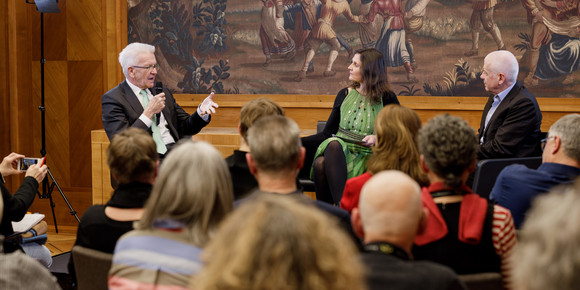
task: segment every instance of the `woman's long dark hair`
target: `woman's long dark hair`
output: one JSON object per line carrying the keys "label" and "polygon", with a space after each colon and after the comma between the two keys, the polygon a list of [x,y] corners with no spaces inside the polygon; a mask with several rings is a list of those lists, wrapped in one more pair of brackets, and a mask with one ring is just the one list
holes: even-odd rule
{"label": "woman's long dark hair", "polygon": [[[365,95],[375,102],[378,102],[384,93],[391,91],[388,83],[385,62],[382,53],[373,48],[358,49],[356,53],[360,54],[362,74],[362,81],[365,85]],[[361,84],[358,82],[353,82],[349,87],[356,88],[360,88]]]}

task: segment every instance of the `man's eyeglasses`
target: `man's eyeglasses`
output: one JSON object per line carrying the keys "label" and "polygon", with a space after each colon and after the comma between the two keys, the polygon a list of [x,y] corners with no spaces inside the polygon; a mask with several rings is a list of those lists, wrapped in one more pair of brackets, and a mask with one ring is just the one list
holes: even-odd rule
{"label": "man's eyeglasses", "polygon": [[547,141],[554,138],[554,136],[550,136],[546,138],[545,138],[540,141],[541,143],[541,147],[542,151],[543,151],[546,145]]}
{"label": "man's eyeglasses", "polygon": [[146,70],[150,72],[154,69],[158,70],[160,67],[159,63],[154,65],[144,66],[131,66],[135,68],[148,69]]}

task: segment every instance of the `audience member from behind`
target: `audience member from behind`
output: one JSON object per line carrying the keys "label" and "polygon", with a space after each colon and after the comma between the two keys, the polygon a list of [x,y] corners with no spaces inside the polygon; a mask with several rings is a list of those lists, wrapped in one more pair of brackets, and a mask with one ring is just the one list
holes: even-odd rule
{"label": "audience member from behind", "polygon": [[537,196],[550,190],[553,186],[572,183],[580,174],[580,114],[570,114],[559,119],[550,128],[546,139],[542,140],[543,153],[542,158],[542,165],[537,169],[530,169],[523,165],[515,164],[504,168],[498,177],[489,198],[509,210],[513,216],[516,228],[520,228],[533,199]]}
{"label": "audience member from behind", "polygon": [[331,113],[322,132],[303,138],[304,145],[307,150],[309,158],[314,160],[311,175],[315,182],[317,199],[333,204],[338,204],[341,199],[347,179],[363,174],[366,170],[366,163],[371,154],[371,147],[377,142],[374,133],[374,121],[380,110],[388,104],[399,104],[397,97],[389,88],[385,64],[383,56],[379,51],[373,48],[358,50],[352,58],[352,62],[349,66],[349,79],[352,83],[337,94]]}
{"label": "audience member from behind", "polygon": [[574,185],[557,186],[550,193],[538,197],[534,201],[520,233],[520,242],[512,257],[514,289],[521,290],[534,290],[547,289],[570,290],[577,289],[580,284],[580,259],[578,258],[580,245],[580,187],[580,180]]}
{"label": "audience member from behind", "polygon": [[377,137],[377,142],[372,150],[373,152],[367,164],[367,172],[360,176],[351,178],[347,181],[343,195],[340,203],[340,207],[350,212],[354,208],[358,206],[360,191],[364,184],[376,173],[383,170],[399,170],[409,175],[422,186],[427,186],[429,183],[427,177],[421,168],[420,163],[420,154],[418,149],[417,140],[418,132],[421,126],[421,121],[416,112],[406,107],[392,104],[385,107],[380,111],[375,121],[375,130]]}
{"label": "audience member from behind", "polygon": [[430,181],[430,187],[423,187],[422,194],[423,205],[429,212],[425,231],[415,237],[414,257],[419,260],[429,260],[449,266],[459,274],[468,274],[486,272],[501,272],[505,286],[509,286],[510,281],[508,275],[509,268],[508,259],[516,243],[516,235],[512,217],[509,211],[478,196],[465,184],[469,174],[475,169],[478,146],[477,139],[472,128],[460,118],[442,114],[432,119],[420,130],[418,138],[422,165]]}
{"label": "audience member from behind", "polygon": [[411,252],[415,235],[422,230],[424,215],[421,200],[421,190],[419,185],[406,174],[399,171],[390,170],[378,172],[363,186],[358,208],[354,208],[352,217],[353,227],[363,239],[364,245],[362,260],[367,269],[367,281],[370,289],[384,289],[386,284],[391,289],[466,289],[455,273],[448,267],[427,261],[414,261]]}
{"label": "audience member from behind", "polygon": [[146,131],[136,128],[129,128],[116,135],[107,150],[107,162],[111,171],[112,177],[118,181],[118,186],[113,193],[111,199],[104,205],[93,205],[85,212],[78,227],[76,245],[97,250],[102,252],[113,253],[117,240],[125,233],[132,230],[134,222],[140,220],[143,215],[145,203],[149,197],[157,174],[159,161],[154,140]]}
{"label": "audience member from behind", "polygon": [[[4,254],[2,245],[4,238],[1,234],[0,237],[0,289],[61,289],[58,284],[56,278],[44,267],[33,259],[18,251],[12,253]],[[0,199],[0,221],[2,220],[4,205],[3,199]]]}
{"label": "audience member from behind", "polygon": [[185,289],[191,276],[201,269],[200,254],[213,235],[218,224],[233,208],[233,193],[230,175],[226,163],[218,151],[210,145],[204,142],[193,143],[189,141],[177,146],[168,155],[164,161],[150,197],[145,206],[145,212],[142,219],[135,223],[135,229],[121,237],[116,246],[111,269],[109,273],[109,289],[161,288]]}
{"label": "audience member from behind", "polygon": [[250,170],[258,182],[259,190],[256,195],[263,193],[270,193],[297,196],[304,198],[305,202],[316,204],[318,208],[338,218],[346,231],[352,236],[355,241],[358,241],[352,230],[350,222],[350,215],[346,211],[323,202],[315,201],[303,196],[302,190],[297,187],[296,178],[304,163],[305,149],[301,146],[300,132],[297,124],[292,120],[283,116],[268,116],[258,119],[250,129],[248,133],[248,141],[251,152],[246,155]]}
{"label": "audience member from behind", "polygon": [[240,121],[238,129],[241,136],[241,144],[239,150],[234,150],[234,153],[226,159],[232,178],[234,190],[234,195],[235,199],[242,198],[255,189],[258,185],[256,180],[250,171],[246,159],[246,153],[250,151],[247,141],[247,133],[249,129],[254,123],[258,119],[265,116],[274,115],[284,115],[284,111],[280,106],[270,99],[261,97],[248,102],[241,108],[240,117]]}
{"label": "audience member from behind", "polygon": [[536,156],[540,156],[540,148],[539,144],[541,131],[540,130],[542,115],[535,97],[522,85],[517,82],[519,67],[516,57],[510,52],[506,50],[493,51],[485,57],[483,69],[481,75],[486,91],[492,93],[489,98],[484,108],[478,133],[478,137],[480,146],[477,155],[479,160],[488,159]]}
{"label": "audience member from behind", "polygon": [[204,253],[205,266],[199,274],[193,278],[191,285],[192,289],[206,290],[235,289],[251,289],[256,290],[279,289],[326,290],[357,289],[366,289],[364,281],[362,266],[357,258],[356,249],[346,235],[339,229],[335,221],[311,206],[293,198],[284,198],[274,195],[262,195],[244,203],[229,216],[220,227],[215,238]]}
{"label": "audience member from behind", "polygon": [[52,263],[52,258],[49,250],[43,245],[35,243],[29,243],[25,245],[20,244],[20,239],[9,237],[14,234],[12,222],[20,221],[24,217],[35,198],[39,184],[45,177],[47,173],[47,166],[35,164],[30,166],[26,172],[21,185],[13,195],[10,192],[6,187],[4,178],[16,174],[21,174],[24,172],[17,169],[18,159],[26,157],[23,155],[15,153],[11,153],[3,159],[0,165],[0,188],[4,205],[4,211],[2,215],[2,221],[0,224],[0,234],[6,238],[3,243],[4,253],[11,253],[18,250],[23,250],[28,255],[37,260],[48,268]]}

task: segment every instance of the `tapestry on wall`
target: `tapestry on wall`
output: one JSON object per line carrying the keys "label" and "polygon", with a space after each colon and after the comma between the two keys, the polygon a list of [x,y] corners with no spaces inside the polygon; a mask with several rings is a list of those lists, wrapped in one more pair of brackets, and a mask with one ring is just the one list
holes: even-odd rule
{"label": "tapestry on wall", "polygon": [[[218,93],[243,94],[333,94],[349,84],[347,69],[354,51],[364,47],[376,47],[387,57],[389,84],[397,95],[486,96],[480,76],[484,58],[489,52],[505,48],[515,54],[520,63],[519,79],[538,97],[580,97],[580,38],[579,0],[474,0],[470,3],[458,0],[157,0],[128,0],[128,30],[129,42],[142,42],[155,45],[157,60],[161,67],[157,78],[176,93],[206,93],[213,89]],[[335,36],[337,41],[323,41]],[[338,47],[338,54],[331,52]]]}

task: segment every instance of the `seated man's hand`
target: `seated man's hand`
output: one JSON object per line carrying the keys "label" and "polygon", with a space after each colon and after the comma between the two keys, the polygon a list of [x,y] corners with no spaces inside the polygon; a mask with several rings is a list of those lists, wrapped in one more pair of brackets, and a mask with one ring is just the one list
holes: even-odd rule
{"label": "seated man's hand", "polygon": [[24,155],[16,153],[13,152],[4,158],[0,164],[0,174],[5,177],[15,174],[20,174],[23,172],[18,170],[17,171],[17,167],[18,159],[26,157]]}
{"label": "seated man's hand", "polygon": [[30,176],[36,179],[38,183],[42,182],[42,181],[45,177],[47,173],[47,166],[45,165],[39,166],[39,164],[35,164],[30,166],[28,170],[26,172],[26,177]]}
{"label": "seated man's hand", "polygon": [[216,110],[215,109],[219,107],[217,103],[213,102],[214,91],[208,97],[204,99],[204,100],[199,106],[197,110],[198,114],[202,116],[208,114],[212,115],[211,114],[216,112]]}

